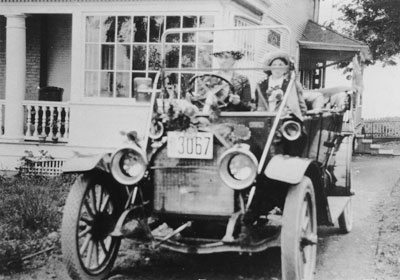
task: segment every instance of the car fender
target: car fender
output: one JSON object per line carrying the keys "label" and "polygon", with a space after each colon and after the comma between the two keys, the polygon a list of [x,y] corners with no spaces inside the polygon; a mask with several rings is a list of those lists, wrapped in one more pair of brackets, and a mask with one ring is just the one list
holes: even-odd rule
{"label": "car fender", "polygon": [[80,172],[84,172],[92,170],[97,169],[110,173],[110,167],[109,169],[111,158],[111,153],[102,153],[104,154],[84,155],[80,154],[76,156],[66,160],[63,165],[62,171],[65,173]]}
{"label": "car fender", "polygon": [[298,157],[294,157],[286,155],[275,155],[269,162],[264,172],[267,177],[274,180],[280,181],[291,184],[298,184],[302,179],[306,173],[307,170],[312,161],[311,159],[307,159]]}
{"label": "car fender", "polygon": [[315,192],[317,212],[317,221],[319,225],[332,225],[333,223],[330,216],[328,202],[322,180],[322,176],[319,164],[311,159],[287,156],[288,155],[275,155],[269,162],[264,173],[268,178],[294,185],[298,184],[302,179],[305,176],[309,177],[313,184]]}

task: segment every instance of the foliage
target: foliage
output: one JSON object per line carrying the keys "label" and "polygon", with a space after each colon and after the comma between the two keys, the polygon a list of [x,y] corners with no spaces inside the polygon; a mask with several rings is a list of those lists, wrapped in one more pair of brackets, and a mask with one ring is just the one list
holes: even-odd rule
{"label": "foliage", "polygon": [[353,26],[352,35],[357,39],[366,43],[370,48],[373,60],[380,60],[389,65],[394,65],[395,63],[393,57],[400,53],[400,1],[396,0],[353,0],[351,3],[343,5],[340,9],[344,15],[343,20],[350,22]]}
{"label": "foliage", "polygon": [[53,247],[58,251],[60,247],[58,230],[61,224],[62,211],[69,187],[74,179],[74,176],[68,175],[63,175],[55,178],[35,177],[18,177],[8,178],[2,177],[0,187],[0,195],[2,198],[2,203],[0,203],[0,272],[8,272],[18,270],[40,264],[44,264],[46,256],[40,256],[35,258],[33,263],[31,259],[24,261],[24,257],[35,252]]}
{"label": "foliage", "polygon": [[197,122],[196,116],[199,110],[196,106],[185,100],[171,99],[168,109],[166,113],[161,114],[160,118],[165,125],[168,130],[185,130],[189,128],[194,126]]}

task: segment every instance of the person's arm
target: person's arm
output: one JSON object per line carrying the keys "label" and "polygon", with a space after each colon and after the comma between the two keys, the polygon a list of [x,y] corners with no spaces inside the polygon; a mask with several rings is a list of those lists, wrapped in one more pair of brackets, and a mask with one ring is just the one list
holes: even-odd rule
{"label": "person's arm", "polygon": [[251,106],[251,89],[249,81],[246,76],[238,75],[233,82],[233,84],[235,88],[235,95],[232,95],[230,99],[230,110],[235,111],[250,111],[252,107]]}
{"label": "person's arm", "polygon": [[325,105],[325,101],[324,97],[320,92],[313,90],[306,90],[304,91],[303,92],[303,96],[305,100],[307,107],[308,110],[317,111],[323,109]]}
{"label": "person's arm", "polygon": [[242,102],[246,104],[249,104],[251,101],[251,89],[249,81],[246,77],[243,81],[242,92]]}

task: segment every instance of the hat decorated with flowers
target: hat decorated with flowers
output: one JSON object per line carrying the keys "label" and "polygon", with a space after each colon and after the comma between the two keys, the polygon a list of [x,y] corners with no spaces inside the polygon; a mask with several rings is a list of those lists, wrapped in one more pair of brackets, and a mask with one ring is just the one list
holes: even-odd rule
{"label": "hat decorated with flowers", "polygon": [[225,42],[221,44],[219,44],[214,47],[214,51],[213,54],[215,57],[219,57],[225,54],[231,54],[235,60],[239,60],[244,56],[244,52],[236,46],[229,41],[230,42]]}

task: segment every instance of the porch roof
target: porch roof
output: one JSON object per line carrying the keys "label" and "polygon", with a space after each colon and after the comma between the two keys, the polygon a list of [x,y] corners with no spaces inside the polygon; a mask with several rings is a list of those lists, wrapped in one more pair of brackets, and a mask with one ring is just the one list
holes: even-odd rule
{"label": "porch roof", "polygon": [[370,57],[369,48],[366,44],[332,30],[313,21],[309,20],[301,39],[298,41],[300,48],[300,64],[302,69],[313,69],[317,63],[331,61],[335,62],[348,61],[352,59],[356,53],[360,53],[367,59]]}

